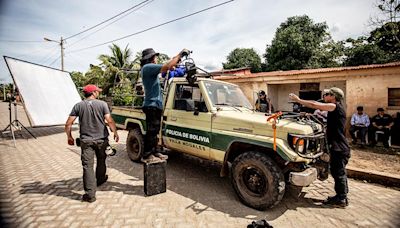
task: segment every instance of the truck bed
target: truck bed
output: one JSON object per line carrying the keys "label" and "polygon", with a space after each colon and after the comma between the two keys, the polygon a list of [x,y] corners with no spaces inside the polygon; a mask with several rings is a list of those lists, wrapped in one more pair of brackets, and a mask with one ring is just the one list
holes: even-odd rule
{"label": "truck bed", "polygon": [[131,120],[134,120],[145,121],[145,115],[141,107],[121,106],[114,106],[113,105],[111,114],[118,128],[122,129],[126,129],[127,124],[125,124]]}

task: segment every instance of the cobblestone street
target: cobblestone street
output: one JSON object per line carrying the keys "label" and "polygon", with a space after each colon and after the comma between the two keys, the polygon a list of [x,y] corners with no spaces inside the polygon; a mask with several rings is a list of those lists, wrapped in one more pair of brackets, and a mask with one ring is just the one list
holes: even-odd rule
{"label": "cobblestone street", "polygon": [[[167,168],[167,192],[156,196],[146,197],[143,192],[143,166],[128,159],[125,147],[127,131],[120,131],[121,141],[115,145],[118,155],[107,158],[109,181],[98,189],[96,202],[89,204],[80,201],[83,193],[82,172],[80,157],[80,147],[68,146],[63,126],[55,127],[29,128],[38,139],[31,138],[25,131],[22,136],[17,136],[16,149],[10,136],[0,140],[0,211],[3,224],[12,227],[83,227],[87,226],[102,227],[148,227],[245,227],[254,220],[265,219],[275,227],[400,227],[400,191],[394,189],[349,179],[350,191],[349,195],[350,205],[344,209],[333,209],[321,205],[321,201],[333,193],[333,178],[323,182],[319,181],[298,193],[297,189],[289,188],[281,203],[274,208],[267,211],[259,211],[246,207],[240,202],[233,189],[228,178],[220,178],[218,164],[179,154],[170,155]],[[0,130],[4,129],[9,122],[8,103],[0,103]],[[18,105],[19,117],[24,126],[29,126],[23,107]],[[74,138],[78,133],[77,128],[73,129]]]}

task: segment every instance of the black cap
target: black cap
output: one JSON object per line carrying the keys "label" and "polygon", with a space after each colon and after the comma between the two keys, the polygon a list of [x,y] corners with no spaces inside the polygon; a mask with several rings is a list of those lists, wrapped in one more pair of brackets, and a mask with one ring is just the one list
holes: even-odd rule
{"label": "black cap", "polygon": [[265,91],[261,90],[259,91],[259,95],[266,95]]}
{"label": "black cap", "polygon": [[363,111],[363,106],[358,106],[357,109],[357,111]]}
{"label": "black cap", "polygon": [[383,108],[379,108],[378,107],[377,112],[383,112],[385,110]]}
{"label": "black cap", "polygon": [[148,48],[142,51],[142,57],[141,61],[147,60],[151,58],[156,55],[157,55],[158,57],[159,53],[157,53],[153,50],[155,49],[149,48]]}

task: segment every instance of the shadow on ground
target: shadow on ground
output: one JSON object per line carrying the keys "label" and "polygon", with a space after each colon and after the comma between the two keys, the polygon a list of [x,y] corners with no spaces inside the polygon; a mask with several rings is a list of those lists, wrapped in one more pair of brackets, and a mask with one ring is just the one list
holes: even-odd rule
{"label": "shadow on ground", "polygon": [[174,154],[168,159],[167,182],[168,190],[189,198],[196,202],[188,206],[188,208],[199,214],[208,210],[216,210],[228,214],[233,217],[249,218],[254,219],[267,219],[267,221],[275,220],[288,210],[295,210],[298,208],[311,208],[315,207],[322,208],[327,208],[322,205],[320,200],[305,197],[305,192],[302,192],[301,189],[290,186],[286,188],[286,192],[284,198],[278,205],[271,209],[264,211],[259,211],[246,206],[240,202],[231,184],[230,178],[225,177],[223,178],[219,177],[220,164],[182,154]]}
{"label": "shadow on ground", "polygon": [[[311,207],[325,208],[318,199],[313,199],[305,197],[306,193],[292,186],[287,187],[285,195],[281,203],[273,208],[266,211],[259,211],[246,206],[241,203],[234,190],[228,177],[221,178],[219,175],[220,169],[220,164],[183,154],[172,152],[169,156],[167,168],[167,189],[190,199],[196,201],[185,208],[192,210],[198,214],[210,210],[214,210],[229,214],[230,216],[244,218],[273,220],[279,217],[288,210],[295,210],[298,208],[313,208]],[[128,158],[125,148],[125,144],[114,145],[118,151],[116,156],[107,158],[107,164],[108,168],[115,169],[129,176],[136,180],[143,180],[143,166],[141,163],[133,162]],[[75,153],[79,154],[81,150],[77,149]],[[139,191],[143,192],[143,188]]]}
{"label": "shadow on ground", "polygon": [[[282,215],[288,210],[296,210],[299,208],[325,208],[318,199],[306,198],[306,193],[292,186],[287,187],[285,195],[280,203],[273,208],[265,211],[259,211],[246,206],[242,204],[234,191],[229,178],[219,176],[220,165],[217,163],[187,155],[178,153],[171,153],[168,160],[167,171],[167,189],[185,197],[192,199],[194,202],[186,206],[186,209],[191,210],[198,214],[208,211],[219,211],[228,214],[232,217],[237,217],[251,219],[266,219],[268,222],[274,220]],[[22,194],[41,194],[54,195],[69,198],[75,200],[81,200],[81,194],[75,193],[83,190],[82,178],[73,178],[66,180],[62,180],[47,184],[39,182],[34,182],[22,185],[20,192]],[[143,165],[140,163],[132,162],[128,157],[125,148],[125,144],[119,144],[115,146],[118,152],[115,156],[109,157],[106,160],[108,169],[114,169],[127,175],[134,181],[143,180]],[[113,182],[111,177],[108,182],[99,188],[98,191],[117,191],[126,194],[143,195],[143,186],[135,186]],[[80,156],[80,147],[72,147],[68,149],[77,156]]]}
{"label": "shadow on ground", "polygon": [[[40,194],[53,195],[68,198],[74,200],[81,201],[82,194],[76,192],[83,192],[83,187],[82,178],[71,178],[73,179],[62,180],[56,181],[49,184],[45,184],[39,181],[34,182],[21,185],[20,194]],[[122,192],[123,194],[136,195],[143,195],[143,186],[134,186],[126,184],[122,184],[118,182],[108,181],[101,186],[97,188],[97,191],[111,191]]]}
{"label": "shadow on ground", "polygon": [[[30,132],[37,138],[64,133],[64,126],[52,126],[48,127],[33,127],[35,128],[29,127],[28,126],[26,131],[23,127],[21,130],[15,130],[14,132],[15,138],[16,140],[21,139],[36,139],[28,132]],[[6,132],[8,133],[1,133],[0,136],[5,140],[13,140],[11,132]],[[72,128],[73,131],[78,130],[78,126],[76,126]],[[4,129],[3,127],[1,131],[5,130]]]}

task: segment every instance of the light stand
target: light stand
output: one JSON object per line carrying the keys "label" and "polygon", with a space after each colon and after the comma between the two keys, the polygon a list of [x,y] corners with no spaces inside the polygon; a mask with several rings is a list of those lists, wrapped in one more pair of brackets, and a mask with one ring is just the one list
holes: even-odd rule
{"label": "light stand", "polygon": [[[33,133],[26,128],[18,119],[17,114],[17,103],[13,96],[13,99],[10,99],[9,102],[9,124],[1,133],[2,135],[6,133],[10,133],[11,132],[14,144],[14,147],[16,147],[15,132],[16,131],[20,131],[23,129],[25,129],[30,135],[36,139],[36,138]],[[11,104],[15,105],[14,106],[14,112],[15,118],[16,119],[12,120],[12,111]],[[22,135],[21,131],[20,134]]]}

